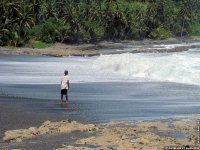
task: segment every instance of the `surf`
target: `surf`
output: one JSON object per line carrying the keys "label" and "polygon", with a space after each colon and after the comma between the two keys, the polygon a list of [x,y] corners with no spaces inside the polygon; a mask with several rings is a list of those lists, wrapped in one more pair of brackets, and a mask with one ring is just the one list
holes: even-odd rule
{"label": "surf", "polygon": [[131,79],[138,78],[146,80],[155,81],[161,81],[165,82],[166,81],[180,83],[189,84],[200,85],[200,49],[193,49],[186,52],[166,53],[146,53],[134,54],[130,53],[110,55],[102,55],[95,60],[93,64],[93,68],[97,70],[112,72],[118,74],[128,77]]}

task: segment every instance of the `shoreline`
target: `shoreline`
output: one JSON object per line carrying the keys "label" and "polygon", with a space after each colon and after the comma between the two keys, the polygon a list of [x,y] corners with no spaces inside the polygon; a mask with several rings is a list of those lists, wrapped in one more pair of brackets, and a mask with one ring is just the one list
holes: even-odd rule
{"label": "shoreline", "polygon": [[[135,150],[150,149],[158,150],[162,149],[166,149],[169,147],[178,147],[196,149],[194,150],[200,149],[198,142],[199,136],[197,133],[199,125],[197,121],[200,116],[198,115],[193,115],[189,117],[161,119],[148,121],[111,121],[107,123],[101,124],[83,124],[79,122],[75,121],[67,120],[62,120],[55,122],[48,120],[42,123],[39,127],[31,126],[27,128],[6,131],[4,134],[2,145],[4,149],[17,148],[21,149],[26,148],[33,149],[29,146],[31,142],[33,147],[41,146],[39,149],[48,148],[40,145],[42,144],[37,141],[42,140],[48,142],[50,138],[50,145],[53,145],[56,150],[94,150],[92,149],[101,150],[108,150],[113,149],[120,150],[124,149],[128,150],[135,149]],[[65,140],[66,136],[68,136],[67,143]]]}
{"label": "shoreline", "polygon": [[[25,110],[23,104],[19,103],[14,97],[11,97],[9,104],[4,105],[0,105],[0,114],[1,112],[0,121],[1,121],[0,128],[0,149],[43,149],[72,150],[90,150],[94,149],[99,150],[108,150],[112,149],[117,150],[121,150],[125,149],[129,150],[136,149],[134,150],[149,149],[160,150],[169,147],[178,147],[196,149],[200,149],[198,142],[199,137],[198,132],[199,125],[198,122],[200,115],[191,115],[187,117],[176,117],[176,116],[164,119],[158,119],[135,121],[137,120],[127,121],[111,121],[104,123],[96,124],[84,123],[84,121],[74,118],[71,120],[70,118],[53,114],[30,111]],[[200,46],[183,46],[169,50],[167,49],[149,49],[144,46],[131,53],[142,52],[169,52],[184,51],[190,48],[200,48]],[[25,52],[28,52],[27,55],[31,55],[40,56],[40,55],[61,57],[66,55],[58,55],[59,49],[58,51],[56,46],[53,48],[48,48],[42,52],[51,51],[47,54],[42,53],[37,55],[25,50]],[[87,52],[87,56],[94,56],[98,54],[90,54],[91,49],[78,45],[80,52],[73,56],[86,56],[86,50]],[[102,51],[105,47],[101,47],[99,52],[105,52],[105,54],[110,54],[123,53],[122,51],[118,52],[111,50],[124,44],[111,43],[108,52]],[[0,96],[0,102],[3,104],[6,99]],[[19,49],[19,55],[24,55],[23,49]],[[11,50],[7,50],[8,53],[1,55],[9,55]],[[12,55],[17,55],[15,49]],[[72,48],[72,54],[74,54],[73,45]],[[30,51],[34,51],[37,49],[30,49]],[[122,50],[125,47],[121,46]],[[0,56],[2,51],[0,49]],[[5,98],[10,98],[5,96]],[[55,51],[55,53],[51,53]]]}
{"label": "shoreline", "polygon": [[[59,43],[55,43],[54,46],[53,46],[46,48],[41,49],[35,48],[21,47],[23,48],[12,48],[0,47],[0,55],[21,55],[42,56],[50,56],[54,57],[73,56],[98,56],[102,54],[106,55],[111,54],[119,54],[127,52],[132,53],[154,53],[173,52],[177,52],[186,51],[191,48],[200,48],[200,45],[179,46],[174,48],[165,48],[162,46],[154,47],[153,45],[174,44],[188,43],[195,42],[200,42],[199,38],[195,39],[179,39],[157,40],[153,40],[133,41],[111,42],[101,42],[97,44],[83,44],[71,45]],[[132,46],[135,48],[132,50],[126,51],[124,49],[129,47]],[[116,51],[117,48],[120,51]]]}
{"label": "shoreline", "polygon": [[87,123],[80,120],[74,120],[58,115],[25,110],[23,103],[10,103],[5,105],[0,105],[1,118],[0,131],[0,149],[8,150],[11,149],[39,149],[74,150],[102,150],[100,149],[108,150],[112,149],[121,150],[125,149],[129,150],[136,149],[134,150],[150,149],[159,150],[168,147],[183,147],[200,149],[198,142],[199,134],[197,134],[199,125],[198,121],[200,117],[198,114],[181,117],[176,116],[172,117],[163,118],[147,120],[132,120],[126,121],[120,120],[110,121],[103,123]]}

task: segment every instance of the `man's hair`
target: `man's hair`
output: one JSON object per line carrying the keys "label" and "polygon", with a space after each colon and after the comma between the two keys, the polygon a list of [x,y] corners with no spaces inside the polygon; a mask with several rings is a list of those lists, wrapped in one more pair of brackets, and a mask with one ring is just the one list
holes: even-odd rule
{"label": "man's hair", "polygon": [[68,71],[66,69],[64,72],[65,75],[68,75]]}

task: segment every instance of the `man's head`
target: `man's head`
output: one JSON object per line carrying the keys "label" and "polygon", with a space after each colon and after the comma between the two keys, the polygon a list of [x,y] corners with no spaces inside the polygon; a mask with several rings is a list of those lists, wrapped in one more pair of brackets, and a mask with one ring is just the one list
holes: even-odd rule
{"label": "man's head", "polygon": [[68,71],[66,69],[64,72],[65,75],[68,75]]}

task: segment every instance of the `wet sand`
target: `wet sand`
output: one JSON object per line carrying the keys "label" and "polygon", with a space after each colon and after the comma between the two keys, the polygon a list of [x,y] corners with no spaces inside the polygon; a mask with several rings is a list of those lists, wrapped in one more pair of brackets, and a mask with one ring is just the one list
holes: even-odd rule
{"label": "wet sand", "polygon": [[[165,82],[134,82],[130,83],[122,82],[104,82],[100,83],[96,82],[97,83],[71,83],[70,88],[69,97],[70,101],[68,105],[60,105],[60,97],[59,90],[60,86],[56,84],[0,84],[0,91],[11,97],[5,100],[0,100],[0,104],[4,103],[4,105],[9,104],[18,104],[28,111],[50,114],[54,114],[58,116],[64,115],[66,119],[76,119],[86,123],[100,123],[107,122],[111,120],[146,120],[178,116],[187,116],[193,114],[199,114],[200,110],[200,104],[199,100],[200,94],[200,88],[199,86]],[[29,100],[25,97],[31,98]],[[11,94],[10,91],[14,91]]]}
{"label": "wet sand", "polygon": [[[188,117],[176,117],[165,119],[158,119],[142,121],[112,121],[97,124],[83,123],[83,121],[76,119],[72,120],[64,116],[57,114],[58,115],[45,112],[29,111],[24,108],[23,103],[14,101],[11,103],[1,103],[0,108],[0,149],[6,150],[15,149],[28,149],[32,150],[36,149],[41,150],[47,149],[68,150],[108,150],[112,149],[121,150],[140,150],[147,149],[158,150],[166,148],[170,146],[181,147],[185,147],[193,149],[199,149],[198,145],[199,135],[198,129],[199,127],[198,120],[200,119],[200,115],[191,115]],[[1,101],[6,100],[7,102],[9,98],[12,102],[12,98],[1,97]]]}
{"label": "wet sand", "polygon": [[[198,145],[198,130],[197,121],[200,117],[199,115],[193,115],[199,113],[199,86],[170,83],[148,82],[136,82],[134,83],[83,83],[71,84],[70,98],[72,97],[68,108],[65,103],[61,105],[53,96],[55,96],[60,85],[8,85],[8,91],[13,91],[13,94],[23,91],[30,96],[33,91],[40,97],[41,92],[47,94],[50,99],[23,98],[6,95],[0,97],[0,149],[7,150],[16,149],[25,150],[23,149],[33,150],[37,149],[46,150],[56,149],[61,150],[108,150],[112,149],[121,150],[148,150],[146,149],[158,150],[162,149],[166,146],[188,146],[193,148]],[[190,115],[189,117],[179,118],[174,115]],[[166,116],[165,119],[156,119],[152,117]],[[146,116],[153,119],[144,121]],[[6,87],[6,85],[2,85],[1,89]],[[133,121],[121,121],[124,119]],[[44,89],[51,92],[44,92]],[[134,118],[141,118],[135,121]],[[111,121],[115,119],[120,121]],[[120,91],[124,91],[122,94]]]}
{"label": "wet sand", "polygon": [[[180,149],[188,148],[193,149],[200,149],[198,143],[199,135],[198,126],[199,115],[192,115],[188,117],[163,119],[147,121],[110,121],[105,123],[93,124],[84,123],[84,120],[80,120],[75,118],[72,119],[58,114],[38,111],[36,112],[25,109],[23,103],[16,102],[16,99],[5,97],[0,97],[0,101],[13,101],[13,103],[1,103],[0,108],[0,149],[6,150],[15,149],[37,149],[42,150],[47,149],[70,150],[89,150],[93,149],[102,150],[111,150],[109,149],[118,150],[144,150],[149,149],[156,150],[173,148]],[[30,49],[7,49],[1,48],[0,53],[3,54],[15,54],[40,55],[59,56],[78,55],[76,56],[86,55],[91,56],[100,54],[102,51],[94,53],[93,48],[86,46],[83,51],[83,46],[77,46],[81,47],[75,54],[73,45],[69,54],[69,49],[60,45],[60,51],[55,51],[59,47],[54,47],[42,50]],[[146,49],[137,49],[141,52],[157,52],[158,49],[149,49],[152,51],[146,51]],[[179,51],[186,50],[192,47],[182,47],[178,49],[172,49],[175,51]],[[167,51],[166,49],[163,49],[158,52]],[[112,53],[114,52],[109,50],[110,51],[104,53]],[[101,45],[100,48],[106,48]],[[113,47],[112,43],[110,46]]]}
{"label": "wet sand", "polygon": [[6,150],[15,149],[36,149],[40,150],[46,149],[69,150],[108,150],[112,149],[117,150],[137,150],[150,149],[154,150],[169,149],[169,147],[178,147],[195,149],[199,149],[198,145],[199,135],[198,129],[199,127],[198,120],[200,117],[199,115],[193,115],[189,117],[154,120],[150,121],[111,121],[106,123],[96,124],[88,124],[66,119],[60,117],[47,114],[39,114],[32,112],[27,112],[15,105],[9,106],[0,106],[1,116],[1,125],[0,123],[1,134],[0,149]]}
{"label": "wet sand", "polygon": [[48,113],[40,112],[29,111],[23,106],[24,102],[20,102],[20,99],[16,104],[16,99],[0,96],[0,101],[12,101],[13,99],[13,103],[11,102],[1,103],[0,106],[0,149],[4,150],[19,149],[38,150],[53,149],[54,147],[58,147],[62,146],[63,143],[67,142],[72,143],[70,142],[74,141],[74,136],[77,139],[87,135],[77,132],[65,134],[65,133],[61,134],[47,135],[39,136],[20,142],[15,143],[17,142],[4,141],[3,138],[6,131],[10,130],[23,129],[33,127],[38,127],[44,122],[47,120],[56,121],[64,120],[68,119],[65,116]]}

